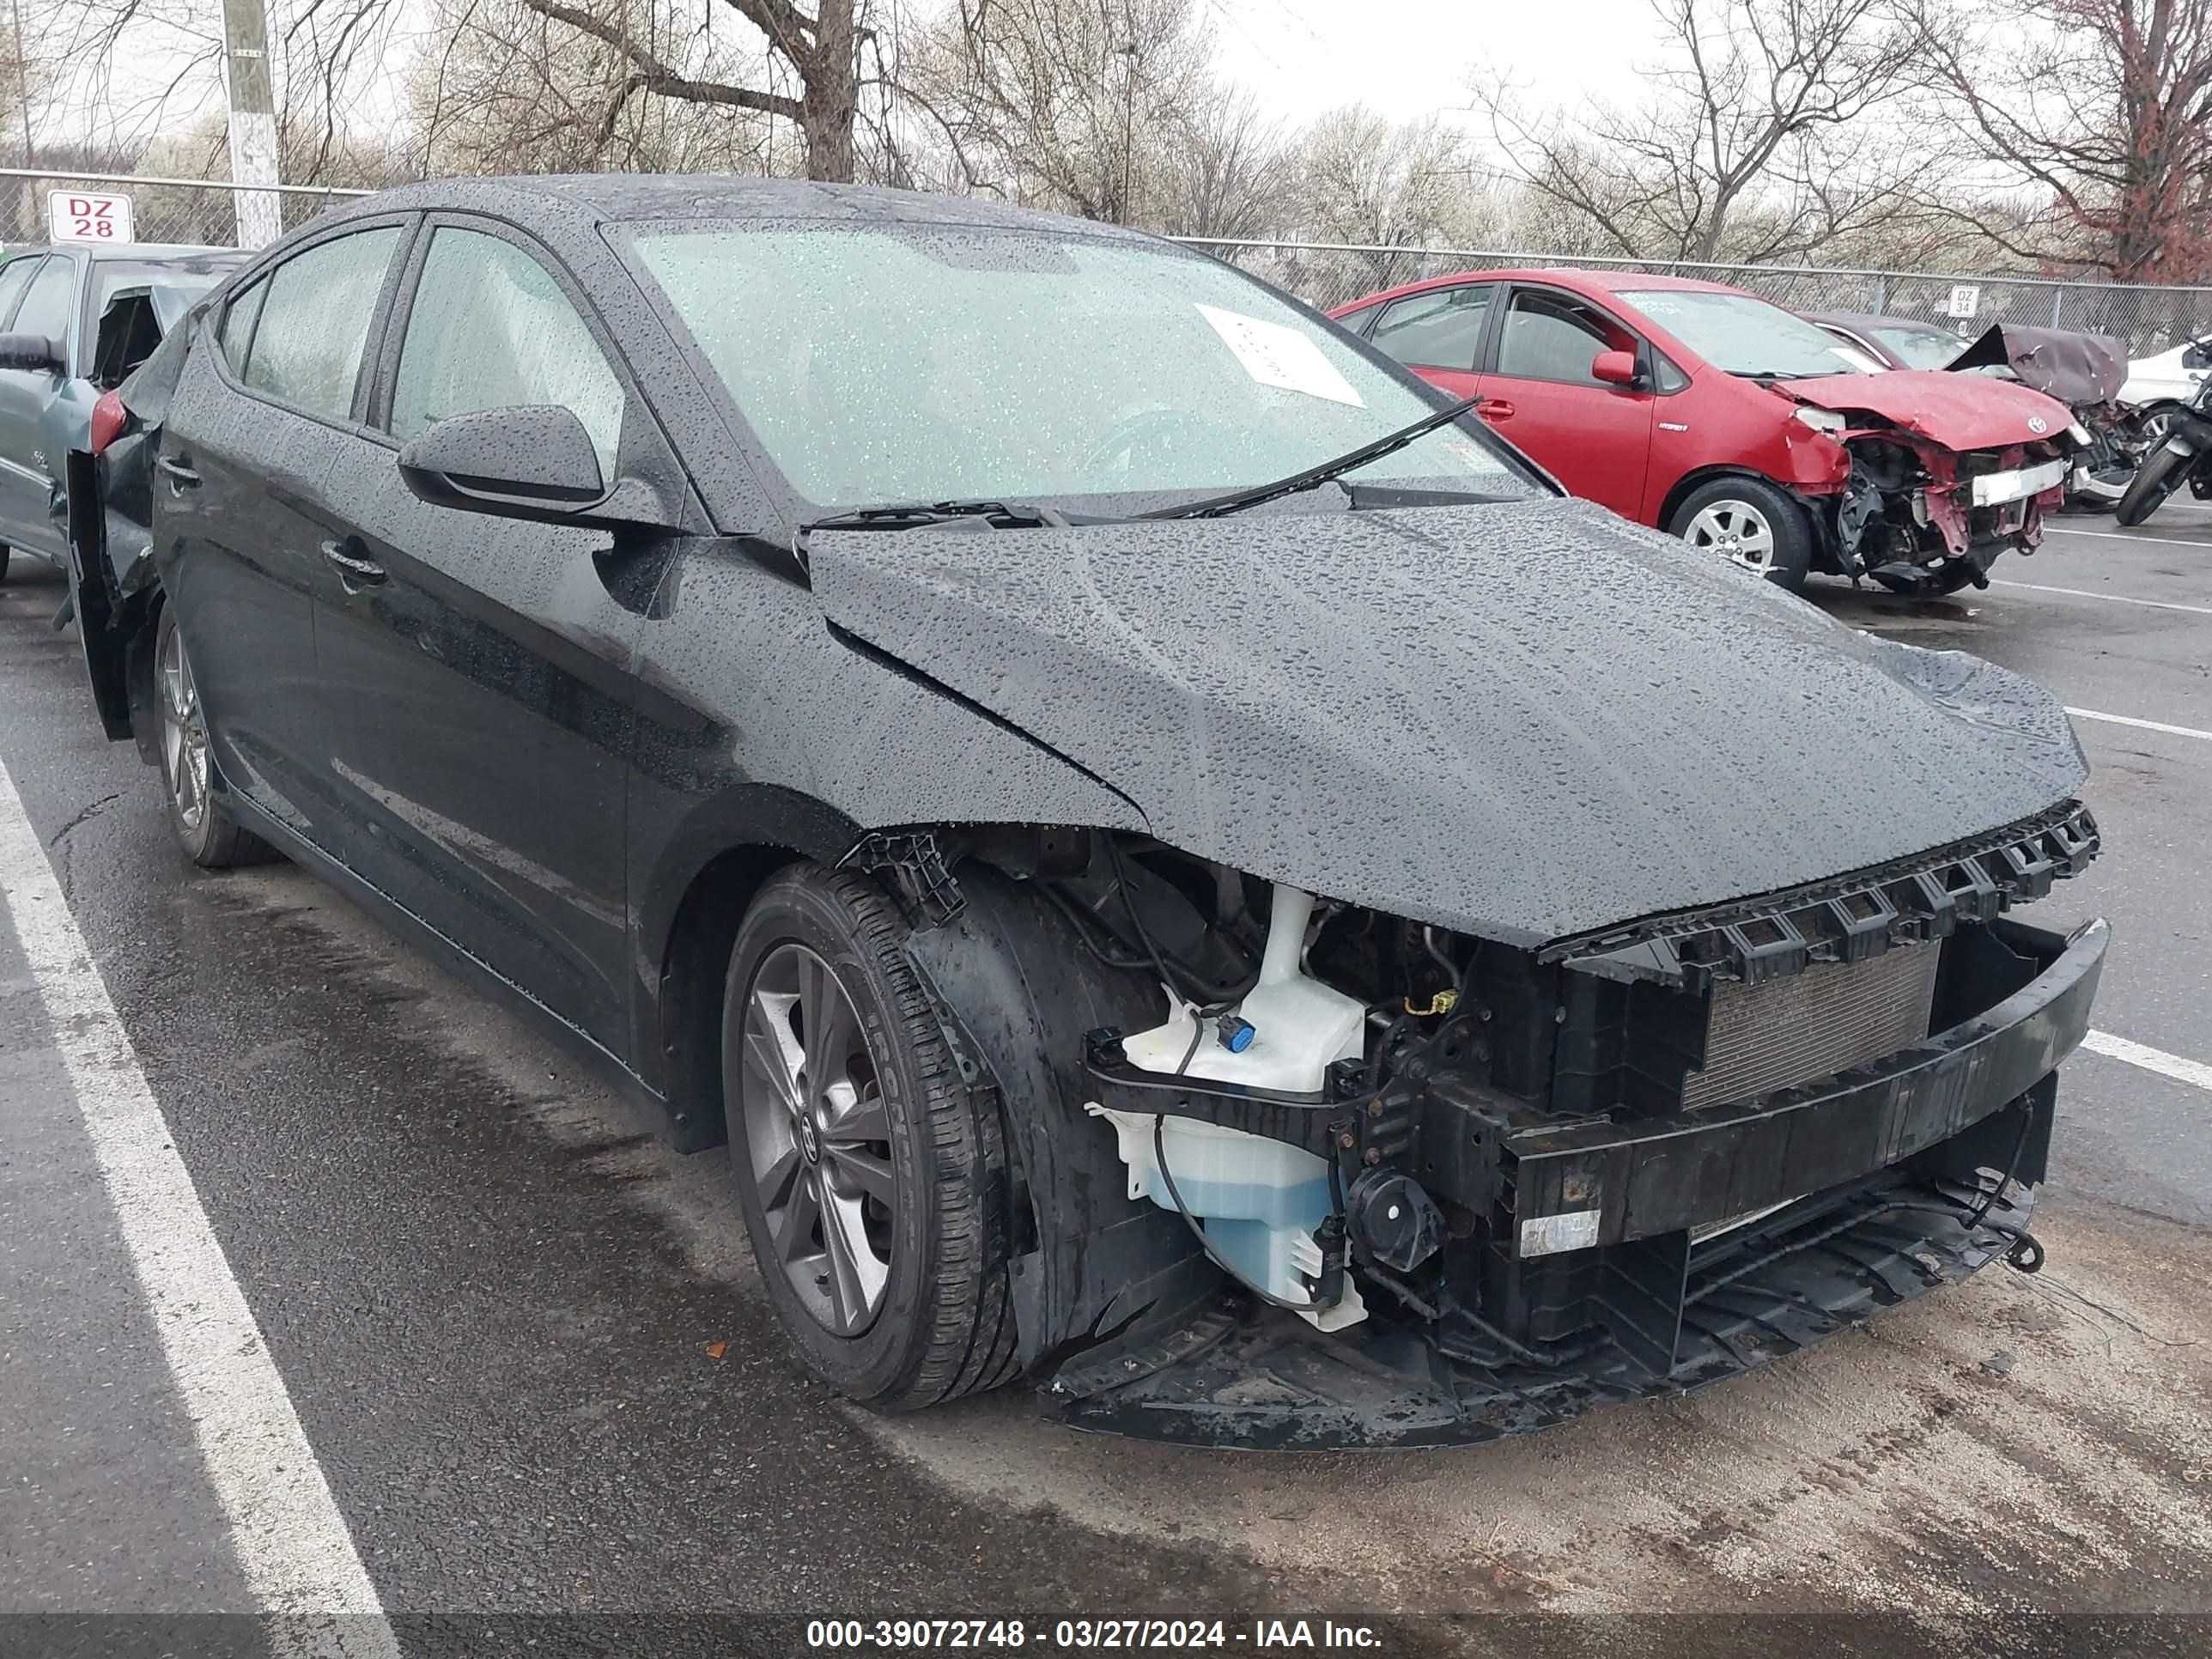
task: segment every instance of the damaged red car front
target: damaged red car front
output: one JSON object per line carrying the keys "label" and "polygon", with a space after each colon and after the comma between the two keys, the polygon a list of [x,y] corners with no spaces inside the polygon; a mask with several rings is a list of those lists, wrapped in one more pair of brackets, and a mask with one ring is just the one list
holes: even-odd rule
{"label": "damaged red car front", "polygon": [[1951,592],[1967,584],[1986,586],[1988,565],[2005,550],[2030,554],[2041,542],[2044,515],[2062,503],[2071,450],[2078,446],[2067,410],[2048,397],[2022,386],[1986,380],[1948,380],[1941,374],[1906,372],[1777,383],[1772,389],[1800,405],[1799,419],[1816,422],[1844,451],[1848,469],[1841,493],[1808,500],[1838,574],[1870,577],[1895,590]]}

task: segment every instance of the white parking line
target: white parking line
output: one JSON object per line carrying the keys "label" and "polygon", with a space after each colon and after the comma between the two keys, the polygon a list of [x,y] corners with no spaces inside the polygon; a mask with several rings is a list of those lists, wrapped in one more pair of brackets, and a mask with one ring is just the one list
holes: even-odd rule
{"label": "white parking line", "polygon": [[2203,606],[2175,602],[2157,601],[2073,588],[1992,579],[1991,585],[1996,586],[2081,598],[2144,607],[2212,616],[2212,606]]}
{"label": "white parking line", "polygon": [[2065,710],[2070,716],[2203,740],[2212,741],[2212,732],[2158,721],[2099,712],[2069,706]]}
{"label": "white parking line", "polygon": [[2129,1063],[2203,1090],[2212,1091],[2212,1065],[2177,1056],[2099,1030],[2091,1030],[2083,1039],[2083,1048]]}
{"label": "white parking line", "polygon": [[2198,540],[2140,536],[2118,532],[2092,532],[2046,525],[2046,533],[2105,539],[2114,539],[2142,544],[2188,548],[2212,553],[2212,539]]}
{"label": "white parking line", "polygon": [[305,1659],[398,1659],[396,1639],[252,1312],[233,1274],[5,764],[0,763],[0,896],[35,981],[137,1279],[149,1304],[169,1369],[193,1425],[207,1475],[230,1524],[230,1540],[246,1582],[265,1614],[273,1651]]}

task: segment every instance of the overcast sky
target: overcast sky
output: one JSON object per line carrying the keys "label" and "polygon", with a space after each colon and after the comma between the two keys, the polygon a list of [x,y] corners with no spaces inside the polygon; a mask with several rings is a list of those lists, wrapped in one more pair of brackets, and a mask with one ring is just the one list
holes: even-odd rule
{"label": "overcast sky", "polygon": [[1646,0],[1200,0],[1211,21],[1224,70],[1256,93],[1273,114],[1295,122],[1346,102],[1362,101],[1399,119],[1463,105],[1466,72],[1476,64],[1504,65],[1543,103],[1568,100],[1584,86],[1612,97],[1635,90],[1634,66],[1656,57],[1656,22]]}

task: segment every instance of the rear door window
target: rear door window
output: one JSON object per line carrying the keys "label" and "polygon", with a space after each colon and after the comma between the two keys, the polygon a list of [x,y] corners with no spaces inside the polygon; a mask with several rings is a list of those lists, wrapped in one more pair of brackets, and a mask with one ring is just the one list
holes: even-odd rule
{"label": "rear door window", "polygon": [[1374,345],[1406,364],[1471,372],[1474,368],[1493,291],[1491,284],[1471,284],[1426,292],[1395,301],[1384,310],[1370,337]]}
{"label": "rear door window", "polygon": [[340,422],[349,418],[365,344],[400,228],[387,225],[347,234],[308,248],[278,266],[270,276],[243,377],[246,385],[273,399],[312,415]]}
{"label": "rear door window", "polygon": [[232,300],[226,310],[219,336],[223,353],[234,373],[244,377],[255,325],[269,289],[268,282],[261,281]]}
{"label": "rear door window", "polygon": [[50,257],[44,261],[27,289],[19,313],[11,326],[15,331],[38,334],[66,343],[75,283],[75,264],[66,258]]}
{"label": "rear door window", "polygon": [[604,477],[612,478],[626,399],[622,384],[574,306],[544,265],[524,249],[498,236],[446,224],[434,230],[416,288],[398,360],[389,423],[392,435],[404,441],[441,419],[479,410],[556,404],[574,411],[592,440]]}
{"label": "rear door window", "polygon": [[0,328],[10,327],[9,317],[33,276],[42,263],[40,257],[28,256],[9,261],[0,270]]}

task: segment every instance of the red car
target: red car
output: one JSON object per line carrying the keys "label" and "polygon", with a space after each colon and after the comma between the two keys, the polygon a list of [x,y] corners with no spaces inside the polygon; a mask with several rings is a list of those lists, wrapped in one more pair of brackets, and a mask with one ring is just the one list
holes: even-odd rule
{"label": "red car", "polygon": [[1338,307],[1331,315],[1455,397],[1482,396],[1477,412],[1574,493],[1707,547],[1793,588],[1812,570],[1876,580],[1898,592],[1943,592],[1986,582],[1987,566],[2005,548],[2029,552],[2040,542],[2042,514],[2058,506],[2070,453],[2085,441],[2065,405],[2017,383],[1932,371],[1884,371],[1815,325],[1752,294],[1716,283],[1653,275],[1561,270],[1463,272],[1401,287]]}

